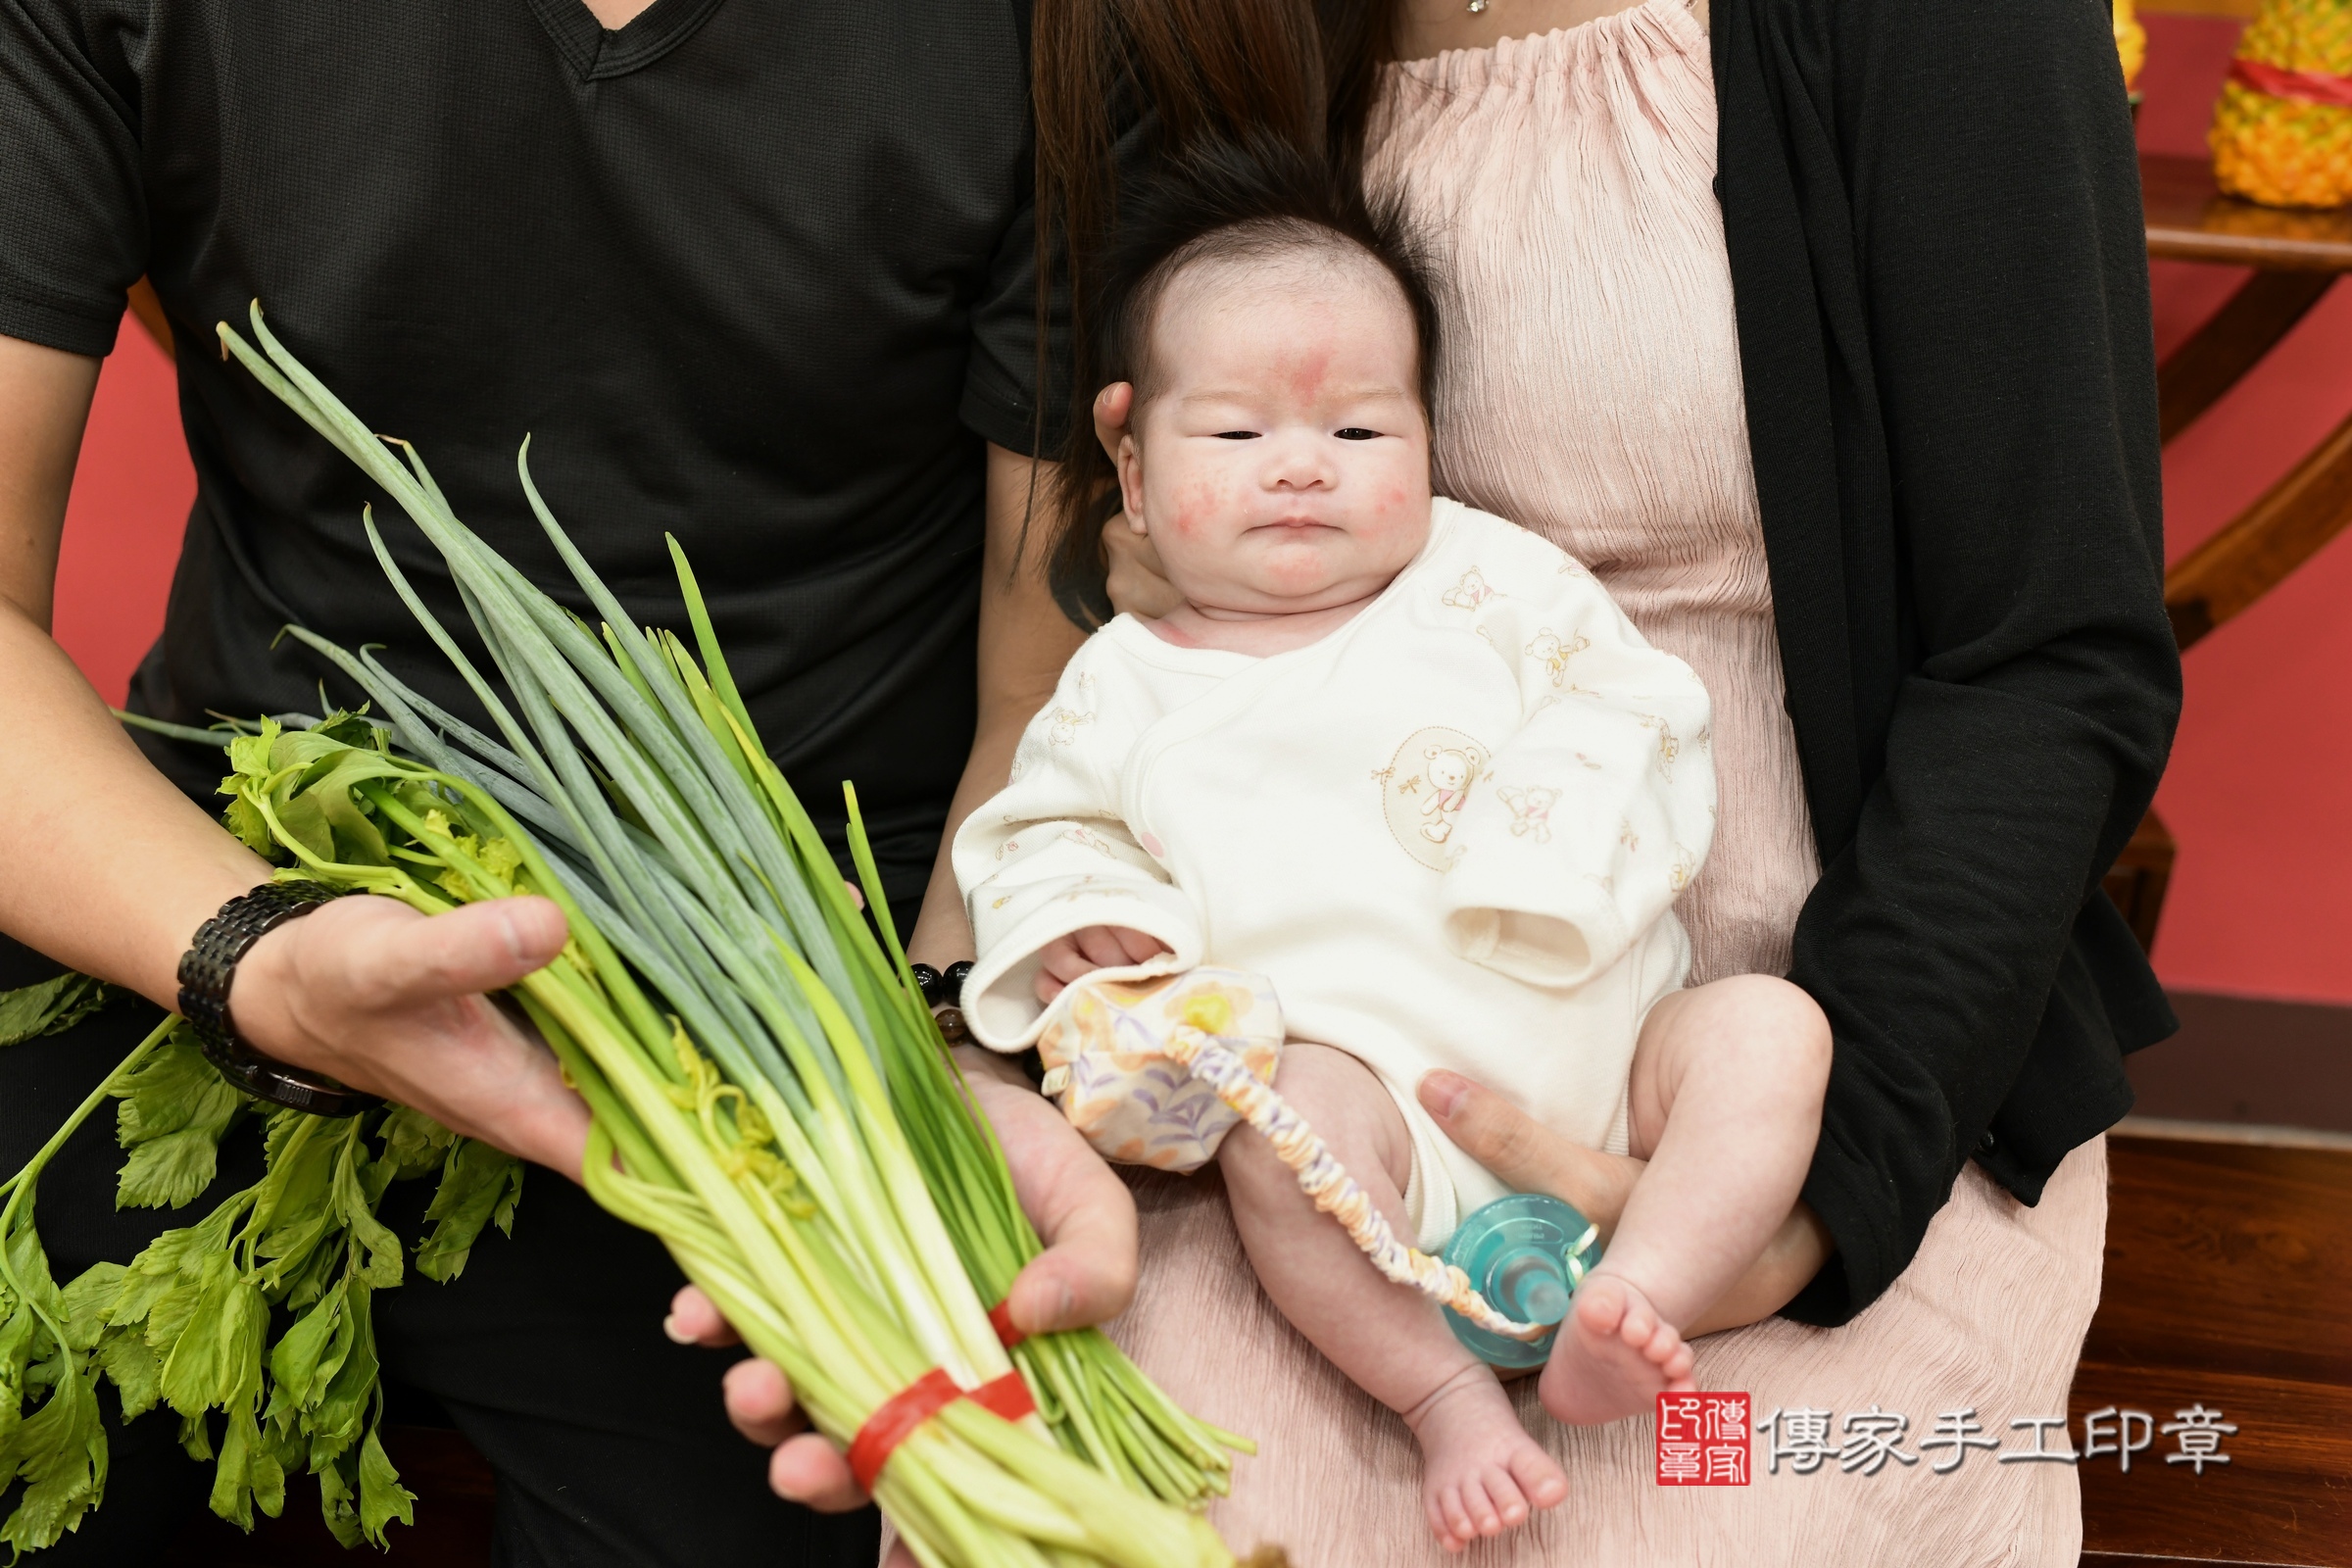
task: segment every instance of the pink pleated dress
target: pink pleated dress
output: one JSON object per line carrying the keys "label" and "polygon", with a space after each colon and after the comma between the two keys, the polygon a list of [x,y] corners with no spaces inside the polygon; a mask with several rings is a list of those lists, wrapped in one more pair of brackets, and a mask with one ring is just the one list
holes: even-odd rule
{"label": "pink pleated dress", "polygon": [[[1373,131],[1372,177],[1404,193],[1444,270],[1436,464],[1438,490],[1542,532],[1592,567],[1650,640],[1690,662],[1711,689],[1721,798],[1718,836],[1702,873],[1678,908],[1694,944],[1694,980],[1786,970],[1794,919],[1818,872],[1783,684],[1750,465],[1728,262],[1714,194],[1716,113],[1705,32],[1680,0],[1648,3],[1573,28],[1393,67]],[[1825,1410],[1829,1458],[1799,1473],[1786,1421],[1755,1437],[1748,1487],[1659,1487],[1651,1420],[1566,1430],[1543,1414],[1531,1378],[1514,1386],[1522,1415],[1568,1468],[1570,1499],[1527,1528],[1449,1559],[1433,1544],[1419,1502],[1419,1455],[1401,1421],[1350,1385],[1276,1314],[1255,1285],[1214,1177],[1131,1176],[1143,1212],[1144,1269],[1138,1302],[1112,1332],[1190,1409],[1262,1444],[1212,1516],[1236,1548],[1279,1542],[1298,1568],[1390,1568],[1456,1561],[1475,1565],[2024,1565],[2074,1568],[2082,1543],[2077,1477],[2064,1463],[1998,1463],[1990,1450],[1918,1454],[1944,1415],[1964,1411],[2004,1448],[2034,1446],[2011,1421],[2065,1415],[2074,1363],[2098,1296],[2106,1200],[2103,1142],[2071,1155],[2029,1210],[1969,1166],[1908,1271],[1851,1325],[1825,1331],[1775,1320],[1700,1342],[1699,1386],[1747,1392],[1754,1416]],[[1874,1409],[1907,1419],[1897,1457],[1847,1473],[1837,1455]]]}

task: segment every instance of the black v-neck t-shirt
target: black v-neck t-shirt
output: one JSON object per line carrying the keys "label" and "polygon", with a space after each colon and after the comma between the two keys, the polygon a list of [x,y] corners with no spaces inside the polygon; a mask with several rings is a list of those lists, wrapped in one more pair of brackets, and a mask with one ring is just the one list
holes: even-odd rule
{"label": "black v-neck t-shirt", "polygon": [[[396,670],[457,712],[479,715],[370,559],[360,517],[371,499],[399,561],[449,624],[465,617],[436,555],[351,466],[217,350],[213,327],[260,297],[273,330],[374,428],[416,442],[462,516],[533,578],[585,610],[522,500],[514,453],[527,432],[535,480],[573,537],[640,619],[685,629],[663,534],[686,546],[762,736],[830,834],[839,835],[841,781],[854,779],[894,898],[920,890],[972,730],[985,439],[1029,451],[1037,428],[1034,257],[1024,0],[899,0],[873,8],[762,0],[661,0],[620,31],[606,32],[577,0],[0,0],[0,333],[92,356],[110,350],[130,282],[151,275],[177,338],[181,407],[199,484],[163,636],[135,678],[132,706],[172,721],[307,710],[358,694],[277,629],[293,620],[347,646],[379,642]],[[209,794],[220,764],[197,747],[152,741],[149,755],[193,793]]]}

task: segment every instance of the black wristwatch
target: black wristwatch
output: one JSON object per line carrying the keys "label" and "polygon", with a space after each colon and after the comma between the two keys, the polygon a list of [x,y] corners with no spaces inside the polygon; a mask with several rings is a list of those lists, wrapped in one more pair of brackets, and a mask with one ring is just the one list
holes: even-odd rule
{"label": "black wristwatch", "polygon": [[381,1103],[379,1097],[357,1091],[328,1076],[288,1064],[258,1052],[236,1034],[227,1000],[238,962],[264,935],[339,895],[316,882],[271,882],[230,900],[197,931],[178,967],[179,1011],[195,1031],[204,1054],[232,1085],[260,1100],[326,1117],[347,1117]]}

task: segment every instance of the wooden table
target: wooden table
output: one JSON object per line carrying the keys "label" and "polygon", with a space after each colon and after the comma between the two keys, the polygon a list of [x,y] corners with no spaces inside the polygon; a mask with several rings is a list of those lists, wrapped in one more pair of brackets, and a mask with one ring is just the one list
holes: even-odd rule
{"label": "wooden table", "polygon": [[2314,211],[2273,209],[2218,195],[2208,161],[2199,157],[2147,156],[2140,160],[2149,255],[2159,258],[2219,263],[2278,270],[2301,269],[2332,273],[2352,270],[2352,207]]}

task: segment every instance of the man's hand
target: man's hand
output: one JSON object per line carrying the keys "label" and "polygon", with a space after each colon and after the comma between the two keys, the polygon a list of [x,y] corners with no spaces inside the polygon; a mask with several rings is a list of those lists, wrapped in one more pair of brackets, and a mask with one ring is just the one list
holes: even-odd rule
{"label": "man's hand", "polygon": [[[1137,1220],[1133,1200],[1124,1184],[1053,1106],[1034,1092],[1008,1061],[967,1047],[957,1053],[974,1097],[1004,1146],[1018,1197],[1047,1249],[1019,1273],[1007,1298],[1011,1323],[1025,1335],[1097,1324],[1122,1312],[1134,1296],[1137,1265]],[[806,1428],[787,1379],[773,1364],[753,1358],[730,1367],[721,1387],[730,1421],[751,1441],[772,1448],[769,1481],[779,1494],[822,1511],[840,1511],[865,1502],[838,1449]],[[715,1347],[734,1343],[734,1336],[706,1295],[691,1286],[678,1293],[663,1330],[674,1340]]]}
{"label": "man's hand", "polygon": [[1094,970],[1138,964],[1170,950],[1160,940],[1128,928],[1096,925],[1056,939],[1044,948],[1034,989],[1039,1002],[1050,1004],[1070,984]]}
{"label": "man's hand", "polygon": [[484,997],[544,966],[561,952],[568,932],[561,908],[541,897],[503,899],[471,905],[429,918],[390,899],[358,895],[333,902],[264,936],[239,963],[228,1003],[237,1032],[263,1053],[423,1111],[444,1125],[578,1180],[590,1117],[584,1102],[564,1084],[553,1054]]}

